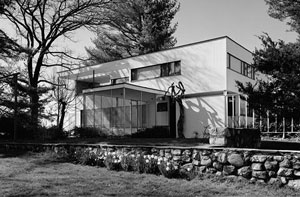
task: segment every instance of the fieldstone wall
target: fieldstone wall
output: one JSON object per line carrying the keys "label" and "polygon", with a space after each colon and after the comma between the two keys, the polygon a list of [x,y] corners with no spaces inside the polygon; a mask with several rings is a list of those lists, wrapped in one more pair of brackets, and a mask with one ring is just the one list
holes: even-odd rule
{"label": "fieldstone wall", "polygon": [[98,154],[99,158],[103,155],[107,155],[111,154],[116,155],[143,155],[147,158],[150,158],[157,163],[158,166],[161,161],[169,161],[175,164],[176,168],[189,170],[194,168],[197,173],[212,173],[221,176],[234,176],[243,178],[253,182],[262,182],[272,184],[288,185],[288,186],[300,189],[300,151],[279,151],[252,149],[208,148],[194,148],[172,147],[152,147],[130,146],[75,145],[65,144],[46,144],[42,145],[26,144],[0,144],[0,148],[37,151],[53,150],[57,153],[61,150],[65,150],[67,151],[82,149],[91,153]]}

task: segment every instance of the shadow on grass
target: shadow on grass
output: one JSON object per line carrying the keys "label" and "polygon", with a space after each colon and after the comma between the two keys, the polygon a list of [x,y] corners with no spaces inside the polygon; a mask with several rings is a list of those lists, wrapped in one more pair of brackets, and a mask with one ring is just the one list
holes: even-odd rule
{"label": "shadow on grass", "polygon": [[0,159],[3,158],[10,158],[23,156],[29,153],[27,152],[29,151],[19,150],[6,150],[2,148],[0,148]]}

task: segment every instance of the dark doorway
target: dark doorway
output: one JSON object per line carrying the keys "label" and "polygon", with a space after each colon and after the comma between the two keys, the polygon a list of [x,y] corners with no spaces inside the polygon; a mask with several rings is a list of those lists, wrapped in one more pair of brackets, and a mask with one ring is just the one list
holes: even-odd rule
{"label": "dark doorway", "polygon": [[170,137],[172,138],[176,138],[176,100],[172,101],[171,97],[170,99],[169,106],[170,111],[169,109],[169,117],[170,133]]}

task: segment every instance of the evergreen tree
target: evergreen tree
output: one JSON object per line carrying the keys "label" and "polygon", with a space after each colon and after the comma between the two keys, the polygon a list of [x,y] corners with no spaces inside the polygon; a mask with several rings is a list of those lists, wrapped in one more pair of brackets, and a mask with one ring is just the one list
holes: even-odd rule
{"label": "evergreen tree", "polygon": [[269,7],[269,8],[268,12],[271,17],[281,20],[281,21],[286,20],[287,20],[287,24],[291,26],[292,30],[297,31],[295,32],[300,33],[300,1],[298,0],[265,0],[265,1]]}
{"label": "evergreen tree", "polygon": [[98,37],[92,42],[95,44],[95,48],[90,48],[86,49],[92,61],[92,64],[105,62],[124,58],[147,53],[157,51],[174,46],[176,44],[176,40],[173,36],[173,34],[176,30],[177,24],[173,25],[171,24],[172,20],[179,9],[179,5],[176,0],[118,0],[119,2],[112,7],[106,16],[109,23],[98,28],[96,32]]}
{"label": "evergreen tree", "polygon": [[[266,34],[259,37],[262,42],[262,49],[256,49],[254,53],[254,63],[253,65],[258,72],[263,74],[266,78],[264,80],[260,80],[254,85],[248,83],[243,85],[241,82],[237,82],[240,91],[248,96],[248,100],[251,106],[262,115],[265,115],[268,110],[273,115],[289,118],[293,117],[298,119],[300,116],[299,112],[300,108],[300,42],[299,40],[294,43],[286,43],[281,40],[277,41],[274,41]],[[268,12],[271,17],[281,20],[287,20],[292,29],[298,33],[300,33],[300,0],[265,0],[269,8]]]}
{"label": "evergreen tree", "polygon": [[260,37],[264,47],[254,52],[254,62],[253,66],[261,73],[267,77],[263,80],[259,80],[254,86],[250,83],[244,84],[237,82],[240,91],[247,95],[248,95],[248,100],[251,106],[263,115],[268,111],[271,113],[284,117],[299,117],[300,105],[300,46],[299,42],[293,43],[285,43],[282,41],[274,42],[267,34]]}

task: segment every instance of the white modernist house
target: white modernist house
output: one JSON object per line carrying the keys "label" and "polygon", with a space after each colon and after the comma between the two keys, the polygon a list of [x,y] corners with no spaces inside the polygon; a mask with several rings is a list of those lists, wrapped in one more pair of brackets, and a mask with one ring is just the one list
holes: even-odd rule
{"label": "white modernist house", "polygon": [[253,57],[251,52],[227,36],[217,38],[151,53],[72,70],[58,73],[61,77],[68,78],[76,82],[77,103],[74,117],[76,126],[89,127],[95,127],[102,131],[116,135],[129,135],[144,129],[159,126],[168,128],[170,132],[170,137],[177,137],[176,123],[179,116],[179,107],[171,101],[170,96],[165,96],[165,92],[172,83],[182,82],[186,90],[183,102],[185,111],[184,134],[186,138],[201,137],[208,127],[254,127],[254,112],[248,106],[246,101],[240,95],[236,86],[236,81],[247,82],[255,82],[256,74],[251,65]]}

